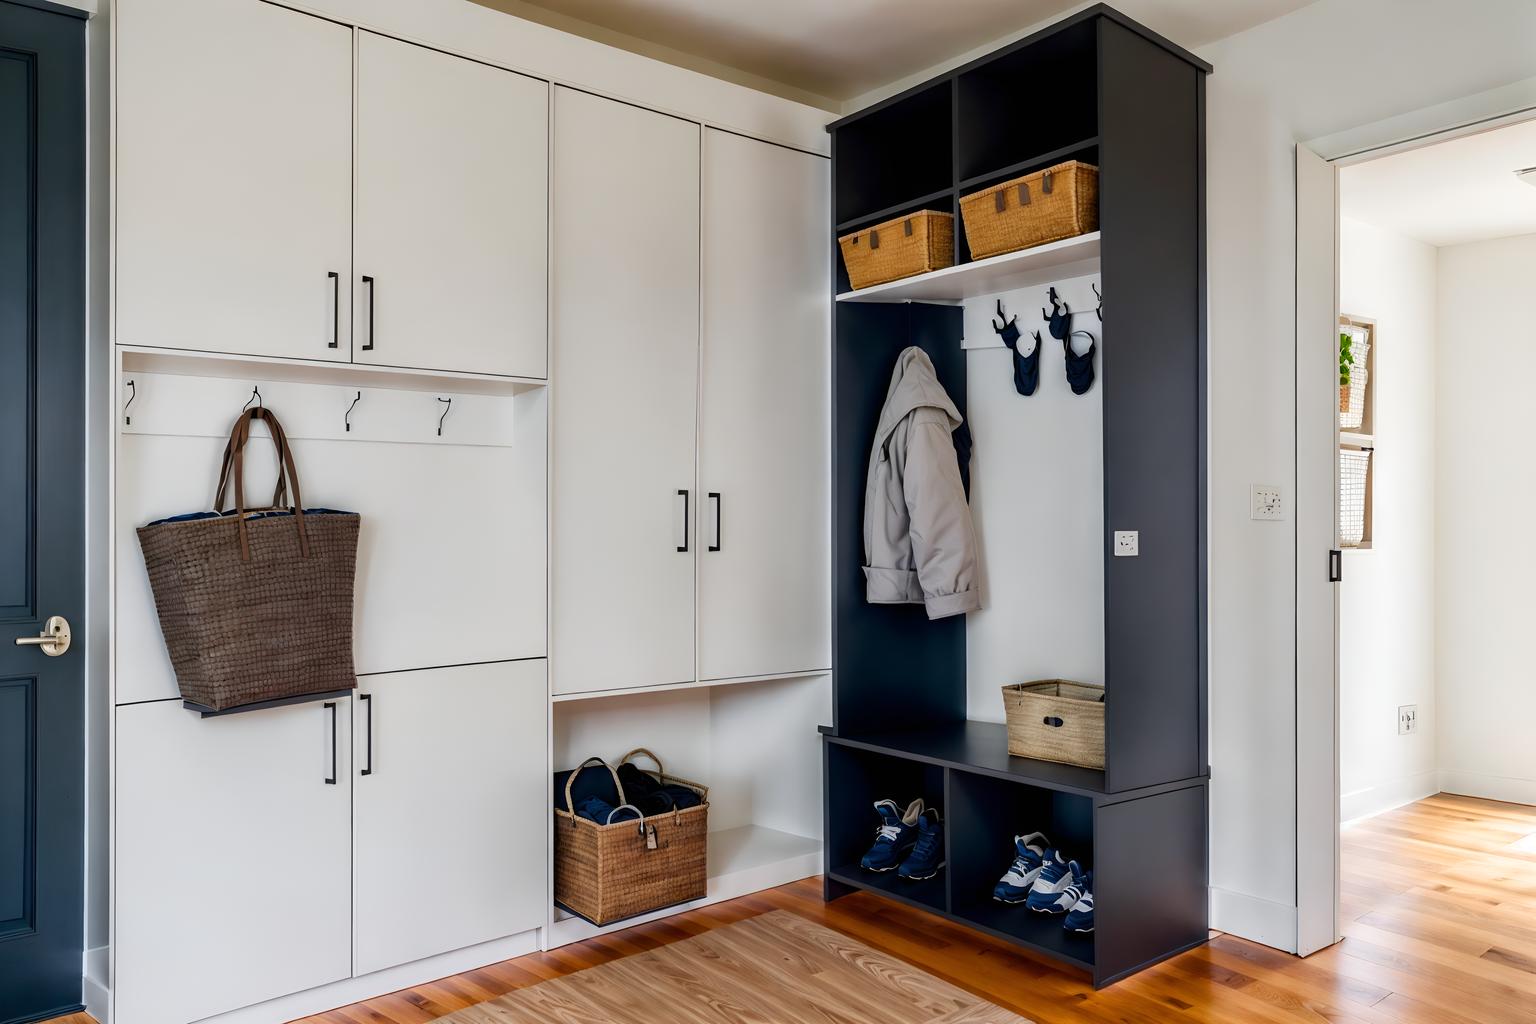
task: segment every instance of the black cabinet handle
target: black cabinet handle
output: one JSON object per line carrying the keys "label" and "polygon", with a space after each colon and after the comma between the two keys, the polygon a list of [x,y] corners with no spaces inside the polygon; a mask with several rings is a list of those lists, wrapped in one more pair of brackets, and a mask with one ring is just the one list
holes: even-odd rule
{"label": "black cabinet handle", "polygon": [[334,702],[324,702],[324,708],[330,710],[331,714],[331,774],[323,781],[329,785],[337,785],[337,774],[338,704]]}
{"label": "black cabinet handle", "polygon": [[328,347],[335,349],[339,347],[339,272],[328,272],[328,277],[331,281],[333,286],[333,337]]}
{"label": "black cabinet handle", "polygon": [[366,766],[359,772],[363,776],[371,775],[373,771],[372,764],[372,694],[360,694],[359,700],[366,703]]}
{"label": "black cabinet handle", "polygon": [[685,489],[678,489],[677,495],[682,496],[684,500],[683,510],[684,514],[683,530],[684,534],[683,544],[676,549],[679,553],[687,553],[690,548],[689,524],[690,516],[690,492]]}
{"label": "black cabinet handle", "polygon": [[1329,552],[1329,573],[1328,582],[1333,583],[1342,582],[1342,551],[1338,549],[1331,549]]}
{"label": "black cabinet handle", "polygon": [[717,552],[721,550],[722,535],[721,531],[722,515],[721,492],[709,492],[708,497],[714,502],[715,520],[715,539],[713,544],[709,545],[707,550],[711,552]]}
{"label": "black cabinet handle", "polygon": [[374,276],[363,275],[361,279],[368,289],[368,338],[366,343],[361,346],[362,351],[370,351],[374,349],[374,327],[375,321],[374,312],[376,285]]}

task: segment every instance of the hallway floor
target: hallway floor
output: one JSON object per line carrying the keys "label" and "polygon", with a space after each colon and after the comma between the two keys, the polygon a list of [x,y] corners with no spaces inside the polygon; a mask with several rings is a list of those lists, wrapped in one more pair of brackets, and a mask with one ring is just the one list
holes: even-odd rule
{"label": "hallway floor", "polygon": [[[1440,795],[1366,821],[1343,834],[1343,943],[1302,960],[1232,937],[1215,934],[1210,944],[1096,993],[1082,975],[914,910],[861,893],[824,906],[819,880],[811,879],[547,953],[535,954],[308,1018],[301,1024],[423,1024],[447,1013],[510,991],[775,909],[790,910],[862,940],[1042,1024],[1190,1022],[1358,1022],[1372,1024],[1536,1024],[1536,808]],[[91,1024],[81,1014],[62,1024]]]}

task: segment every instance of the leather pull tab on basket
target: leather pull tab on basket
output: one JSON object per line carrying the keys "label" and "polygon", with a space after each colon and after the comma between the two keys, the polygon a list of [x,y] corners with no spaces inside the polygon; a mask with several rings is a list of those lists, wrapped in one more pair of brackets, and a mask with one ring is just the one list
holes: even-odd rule
{"label": "leather pull tab on basket", "polygon": [[999,213],[1005,212],[1007,207],[1006,191],[1001,189],[994,193],[994,199],[995,211]]}
{"label": "leather pull tab on basket", "polygon": [[911,220],[909,217],[904,223],[904,235],[910,238],[913,234],[913,225]]}
{"label": "leather pull tab on basket", "polygon": [[646,839],[646,849],[652,851],[658,849],[658,839],[656,829],[654,825],[648,825],[645,831]]}
{"label": "leather pull tab on basket", "polygon": [[1018,187],[1019,206],[1026,206],[1030,204],[1031,198],[1029,186],[1028,182],[1021,182]]}
{"label": "leather pull tab on basket", "polygon": [[870,230],[870,246],[871,250],[880,248],[879,232],[875,230]]}
{"label": "leather pull tab on basket", "polygon": [[1047,195],[1052,193],[1053,189],[1053,174],[1049,171],[1042,173],[1042,193]]}

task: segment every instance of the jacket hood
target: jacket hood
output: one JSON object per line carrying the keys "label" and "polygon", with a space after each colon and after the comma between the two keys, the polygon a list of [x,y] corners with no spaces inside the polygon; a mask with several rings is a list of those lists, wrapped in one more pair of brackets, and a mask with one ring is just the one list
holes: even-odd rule
{"label": "jacket hood", "polygon": [[933,408],[942,411],[948,418],[951,432],[964,422],[959,412],[938,380],[931,360],[921,348],[914,346],[906,349],[900,354],[893,372],[875,438],[875,449],[883,448],[890,435],[906,416],[919,408]]}

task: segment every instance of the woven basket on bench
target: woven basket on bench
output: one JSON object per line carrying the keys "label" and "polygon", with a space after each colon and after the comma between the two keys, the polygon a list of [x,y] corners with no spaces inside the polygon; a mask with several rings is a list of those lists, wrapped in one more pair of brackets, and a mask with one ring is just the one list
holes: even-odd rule
{"label": "woven basket on bench", "polygon": [[1105,767],[1105,687],[1062,680],[1041,680],[1002,687],[1006,715],[1009,753],[1013,755],[1100,769]]}
{"label": "woven basket on bench", "polygon": [[954,224],[952,215],[933,211],[920,211],[839,237],[839,244],[852,289],[859,289],[951,266],[954,261]]}
{"label": "woven basket on bench", "polygon": [[1098,167],[1077,161],[1068,161],[1034,173],[1018,177],[961,198],[961,210],[971,259],[982,259],[1094,231],[1098,228]]}
{"label": "woven basket on bench", "polygon": [[[643,755],[657,764],[653,775],[662,783],[683,785],[698,792],[703,802],[695,807],[602,825],[564,809],[555,809],[555,903],[598,926],[704,897],[707,891],[708,790],[705,786],[666,774],[656,756],[642,747],[625,755],[620,764]],[[577,773],[591,765],[611,772],[622,805],[626,798],[616,770],[599,758],[591,758],[566,780],[566,807],[571,806],[571,786]]]}

